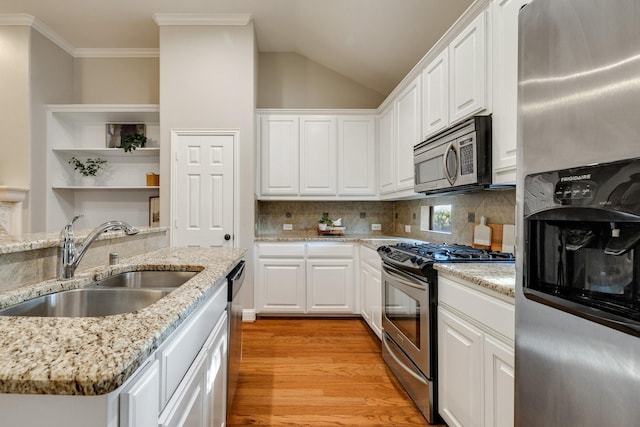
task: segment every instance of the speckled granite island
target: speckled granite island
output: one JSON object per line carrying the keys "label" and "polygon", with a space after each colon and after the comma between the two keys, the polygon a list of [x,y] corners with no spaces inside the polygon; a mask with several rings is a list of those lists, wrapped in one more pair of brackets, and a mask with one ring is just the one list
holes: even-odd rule
{"label": "speckled granite island", "polygon": [[198,305],[212,290],[212,285],[221,281],[247,252],[243,249],[199,248],[167,248],[130,258],[113,267],[99,267],[77,274],[75,278],[67,281],[52,280],[0,294],[0,308],[41,295],[88,285],[95,279],[101,279],[121,272],[139,270],[166,270],[201,271],[195,277],[155,303],[136,312],[103,317],[83,318],[0,317],[0,393],[11,393],[79,395],[95,395],[108,393],[119,387],[159,345]]}

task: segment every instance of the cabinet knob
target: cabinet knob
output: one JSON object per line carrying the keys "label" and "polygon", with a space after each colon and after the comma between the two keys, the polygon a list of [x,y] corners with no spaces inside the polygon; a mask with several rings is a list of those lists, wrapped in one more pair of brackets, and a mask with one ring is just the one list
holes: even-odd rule
{"label": "cabinet knob", "polygon": [[231,238],[230,234],[225,234],[224,237],[225,240],[227,241],[231,239]]}

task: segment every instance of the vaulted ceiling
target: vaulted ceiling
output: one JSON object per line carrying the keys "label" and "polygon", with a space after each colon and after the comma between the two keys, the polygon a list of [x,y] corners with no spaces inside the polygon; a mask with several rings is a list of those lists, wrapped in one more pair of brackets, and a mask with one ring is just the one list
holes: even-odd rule
{"label": "vaulted ceiling", "polygon": [[118,48],[158,48],[158,28],[153,19],[153,13],[249,13],[254,20],[259,52],[292,52],[300,54],[384,95],[389,93],[472,2],[472,0],[107,0],[1,0],[0,14],[26,13],[34,16],[76,49]]}

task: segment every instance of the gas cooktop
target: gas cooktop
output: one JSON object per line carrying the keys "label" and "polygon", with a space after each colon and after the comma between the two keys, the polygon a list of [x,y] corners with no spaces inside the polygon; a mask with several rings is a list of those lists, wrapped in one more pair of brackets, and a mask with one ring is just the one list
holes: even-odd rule
{"label": "gas cooktop", "polygon": [[424,273],[425,269],[430,269],[433,263],[486,262],[515,262],[513,254],[475,248],[469,246],[454,244],[441,244],[425,242],[417,242],[415,243],[399,243],[394,245],[378,247],[378,251],[383,261],[394,265],[406,271],[417,272]]}

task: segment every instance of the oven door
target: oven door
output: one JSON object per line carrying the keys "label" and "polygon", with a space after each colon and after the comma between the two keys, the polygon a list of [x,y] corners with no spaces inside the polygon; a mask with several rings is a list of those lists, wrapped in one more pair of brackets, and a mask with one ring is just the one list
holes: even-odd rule
{"label": "oven door", "polygon": [[427,378],[432,378],[431,365],[431,342],[430,331],[431,325],[429,309],[430,303],[430,293],[428,281],[419,279],[386,264],[383,264],[382,278],[383,282],[383,315],[382,324],[383,330]]}

